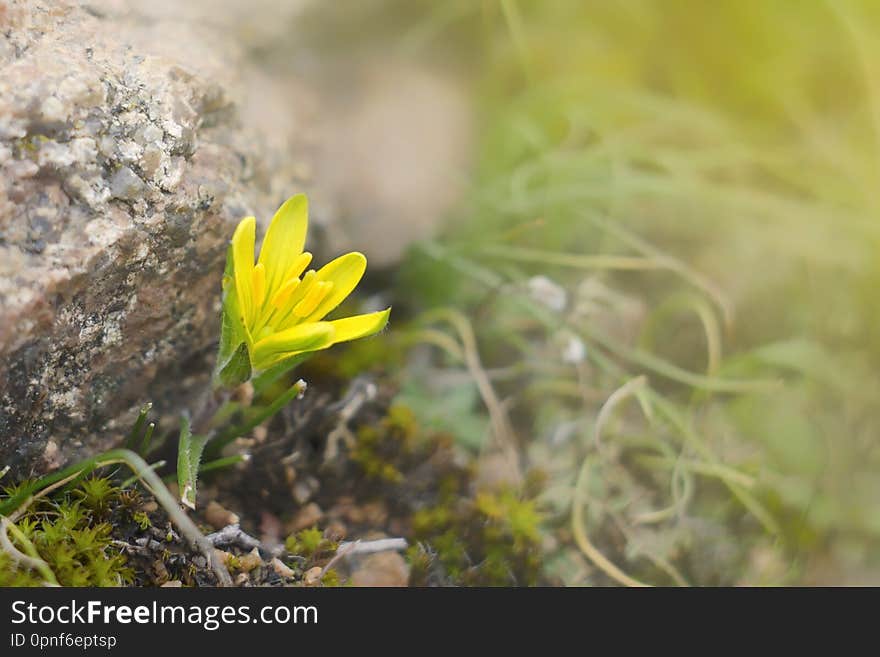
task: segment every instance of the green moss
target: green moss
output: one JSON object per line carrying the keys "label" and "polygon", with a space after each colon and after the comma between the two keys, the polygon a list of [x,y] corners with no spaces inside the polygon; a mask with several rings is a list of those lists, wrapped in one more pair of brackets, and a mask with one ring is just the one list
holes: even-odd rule
{"label": "green moss", "polygon": [[[92,478],[82,482],[69,494],[61,495],[57,501],[37,500],[14,525],[25,539],[11,535],[10,539],[22,553],[33,547],[62,586],[118,586],[132,582],[133,574],[126,564],[126,559],[113,544],[113,524],[107,521],[113,506],[119,499],[119,491],[106,479]],[[0,552],[0,586],[40,586],[45,584],[44,578],[36,571],[20,565],[10,553]],[[15,490],[6,489],[7,495]]]}
{"label": "green moss", "polygon": [[410,566],[410,581],[419,585],[424,585],[429,583],[432,563],[432,556],[426,549],[425,545],[419,543],[408,547],[405,553],[405,558]]}
{"label": "green moss", "polygon": [[540,539],[539,528],[540,516],[533,502],[529,500],[521,500],[511,491],[505,491],[497,494],[483,493],[478,494],[475,500],[476,511],[485,517],[486,532],[491,532],[501,539],[512,538],[515,549],[526,549],[530,546],[537,545]]}
{"label": "green moss", "polygon": [[299,531],[295,534],[288,537],[285,542],[286,549],[292,554],[308,558],[314,558],[322,553],[334,551],[336,548],[336,543],[324,537],[323,533],[317,526]]}
{"label": "green moss", "polygon": [[342,585],[340,578],[336,570],[331,568],[326,571],[322,577],[321,582],[322,586],[327,587],[337,587]]}
{"label": "green moss", "polygon": [[539,526],[541,517],[533,501],[522,498],[510,489],[499,492],[482,492],[472,499],[464,497],[449,499],[437,505],[419,510],[413,517],[413,535],[421,543],[407,553],[411,569],[411,581],[416,585],[430,584],[433,576],[441,577],[446,584],[494,586],[501,585],[534,585],[538,581],[540,562],[540,539]]}
{"label": "green moss", "polygon": [[84,507],[103,517],[109,510],[111,503],[119,500],[119,488],[114,485],[108,478],[93,476],[82,481],[77,489],[73,491],[74,496],[80,500]]}
{"label": "green moss", "polygon": [[[316,525],[289,536],[284,543],[289,554],[294,557],[295,562],[298,557],[299,563],[287,564],[301,575],[315,567],[324,567],[338,550],[338,543],[328,538],[324,534]],[[320,585],[327,587],[345,586],[345,582],[340,577],[338,572],[331,568],[322,574]]]}
{"label": "green moss", "polygon": [[151,525],[151,521],[149,517],[146,513],[142,511],[138,511],[133,514],[133,518],[134,522],[138,525],[141,530],[147,530]]}
{"label": "green moss", "polygon": [[417,420],[413,414],[407,407],[400,405],[391,405],[387,415],[376,426],[364,425],[357,431],[357,442],[350,456],[362,469],[368,478],[375,479],[388,483],[402,483],[404,476],[399,464],[403,460],[412,455],[419,443],[419,428]]}
{"label": "green moss", "polygon": [[542,519],[534,500],[543,487],[543,477],[538,473],[528,473],[522,491],[506,490],[474,494],[474,471],[454,457],[456,446],[449,435],[425,430],[412,410],[401,402],[390,405],[385,417],[356,429],[357,442],[350,456],[372,486],[356,483],[351,485],[362,495],[374,495],[390,503],[393,512],[408,519],[410,531],[406,537],[418,543],[406,553],[411,569],[411,583],[415,585],[529,585],[538,583],[541,550],[539,527]]}

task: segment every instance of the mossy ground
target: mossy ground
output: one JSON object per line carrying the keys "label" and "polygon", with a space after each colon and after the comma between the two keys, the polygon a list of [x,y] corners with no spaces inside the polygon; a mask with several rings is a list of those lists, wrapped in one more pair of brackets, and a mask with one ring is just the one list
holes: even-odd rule
{"label": "mossy ground", "polygon": [[[230,449],[247,449],[251,459],[204,477],[200,491],[200,509],[195,516],[204,533],[214,532],[203,512],[210,499],[239,514],[242,530],[262,540],[257,550],[236,544],[222,545],[222,558],[238,586],[335,585],[350,583],[351,563],[327,568],[343,540],[384,537],[404,537],[410,546],[400,563],[411,585],[526,585],[540,582],[540,515],[531,496],[508,489],[477,491],[472,460],[458,451],[451,435],[425,430],[407,407],[393,402],[394,389],[382,376],[357,379],[347,392],[368,386],[372,393],[340,422],[347,383],[337,377],[345,366],[325,357],[304,368],[303,375],[315,374],[311,393]],[[124,482],[128,473],[104,470],[32,503],[15,523],[62,585],[101,586],[213,585],[217,582],[205,559],[185,542],[156,501],[137,481]],[[0,552],[0,585],[37,586],[47,583],[41,572],[15,565],[10,555]],[[330,454],[327,447],[344,433]]]}
{"label": "mossy ground", "polygon": [[[41,559],[48,564],[58,583],[65,586],[117,586],[133,583],[135,573],[129,566],[125,557],[114,544],[115,536],[119,535],[118,527],[132,524],[141,502],[140,495],[133,491],[119,491],[108,478],[89,478],[69,493],[50,500],[37,500],[15,525],[25,540],[31,544]],[[37,571],[19,567],[8,553],[0,551],[0,586],[39,586],[46,583],[46,579]]]}
{"label": "mossy ground", "polygon": [[[349,356],[358,360],[361,377],[350,384],[338,376],[347,368],[346,360],[323,355],[310,360],[301,373],[317,386],[334,394],[316,395],[308,409],[297,401],[268,426],[266,439],[249,444],[250,460],[208,486],[226,508],[259,509],[262,515],[298,531],[288,533],[285,545],[312,559],[324,550],[324,560],[333,557],[333,541],[373,537],[403,537],[411,544],[406,556],[412,585],[527,585],[541,581],[540,516],[534,500],[537,489],[515,492],[511,489],[479,490],[473,456],[462,450],[452,435],[423,427],[411,409],[395,401],[397,390],[381,372],[380,360],[366,342],[362,349],[351,349]],[[377,384],[370,398],[359,403],[356,391]],[[257,531],[255,514],[241,521]],[[347,413],[354,407],[338,401],[347,399],[358,407],[352,416]],[[319,520],[302,528],[312,514]],[[389,356],[387,349],[378,356]]]}

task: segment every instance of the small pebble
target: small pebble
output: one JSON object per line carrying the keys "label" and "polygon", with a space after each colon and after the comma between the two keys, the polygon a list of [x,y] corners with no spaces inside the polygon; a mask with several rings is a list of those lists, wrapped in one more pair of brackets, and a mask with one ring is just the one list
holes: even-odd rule
{"label": "small pebble", "polygon": [[293,485],[293,495],[298,504],[305,505],[320,486],[319,482],[313,477],[309,477],[298,481]]}
{"label": "small pebble", "polygon": [[334,542],[338,542],[344,539],[347,535],[347,527],[342,522],[334,521],[328,525],[324,532],[324,538]]}
{"label": "small pebble", "polygon": [[290,533],[297,532],[301,530],[315,526],[322,520],[324,514],[318,503],[310,502],[299,510],[293,520],[290,526]]}
{"label": "small pebble", "polygon": [[274,514],[264,510],[261,514],[260,530],[261,534],[261,540],[264,546],[271,546],[280,545],[282,541],[282,536],[283,528],[280,519]]}
{"label": "small pebble", "polygon": [[307,571],[304,575],[303,580],[303,585],[305,586],[312,587],[320,585],[323,568],[316,566]]}
{"label": "small pebble", "polygon": [[215,501],[211,501],[207,506],[205,510],[205,519],[215,529],[219,530],[231,524],[237,524],[241,521],[238,515],[228,510]]}
{"label": "small pebble", "polygon": [[369,587],[408,587],[410,568],[403,556],[396,552],[389,551],[369,555],[361,560],[359,566],[351,575],[351,581],[354,586]]}
{"label": "small pebble", "polygon": [[280,576],[286,578],[293,578],[296,573],[279,559],[276,556],[270,563],[276,573]]}
{"label": "small pebble", "polygon": [[255,548],[250,552],[238,558],[242,572],[248,572],[264,564],[259,552],[258,548]]}
{"label": "small pebble", "polygon": [[380,501],[365,503],[362,507],[365,520],[370,526],[377,527],[384,526],[388,518],[388,512],[384,503]]}

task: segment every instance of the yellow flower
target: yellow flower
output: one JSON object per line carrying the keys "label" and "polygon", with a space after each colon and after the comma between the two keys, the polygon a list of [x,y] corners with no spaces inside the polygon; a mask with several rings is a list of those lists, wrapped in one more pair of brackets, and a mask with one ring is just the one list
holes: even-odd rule
{"label": "yellow flower", "polygon": [[354,252],[343,255],[317,270],[307,269],[313,256],[303,250],[308,224],[308,208],[306,196],[299,194],[288,199],[276,212],[267,231],[256,265],[254,261],[256,219],[251,217],[242,218],[232,238],[223,282],[224,292],[223,308],[224,316],[218,372],[223,383],[235,383],[247,379],[252,371],[260,371],[299,355],[326,348],[334,344],[375,334],[386,326],[391,309],[326,322],[325,316],[336,308],[355,288],[367,268],[364,254]]}

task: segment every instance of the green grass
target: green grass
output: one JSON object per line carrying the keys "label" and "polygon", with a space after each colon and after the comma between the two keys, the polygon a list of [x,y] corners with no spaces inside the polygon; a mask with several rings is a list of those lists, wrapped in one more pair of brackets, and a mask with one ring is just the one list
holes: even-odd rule
{"label": "green grass", "polygon": [[[483,3],[448,25],[444,38],[468,40],[480,63],[473,80],[480,121],[477,170],[466,195],[441,239],[415,247],[399,276],[398,296],[423,311],[449,307],[469,319],[479,360],[474,367],[462,328],[430,320],[411,335],[429,346],[434,359],[409,365],[407,394],[423,397],[425,418],[444,404],[463,411],[461,443],[481,455],[514,444],[523,468],[545,471],[544,531],[554,550],[546,569],[569,584],[638,580],[654,584],[719,584],[852,583],[880,581],[876,547],[880,536],[877,382],[880,261],[880,10],[871,2],[650,1],[533,3],[509,1]],[[552,311],[531,293],[529,280],[538,275],[551,279],[568,297],[564,310]],[[644,383],[605,417],[600,448],[595,440],[601,409],[628,380],[645,375]],[[463,397],[462,380],[479,381],[481,371],[492,388]],[[562,354],[576,340],[586,348],[583,362],[567,362]],[[498,413],[515,428],[499,440]]]}

